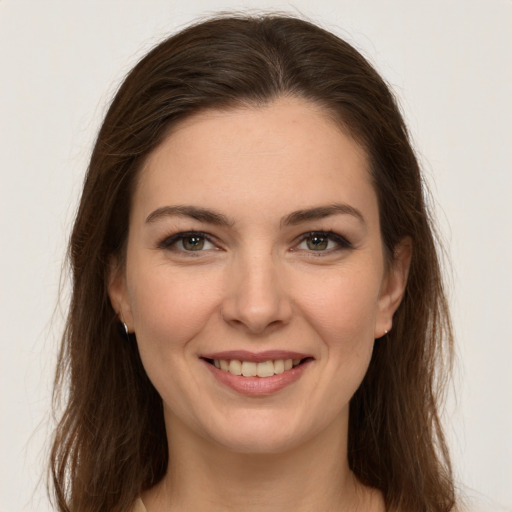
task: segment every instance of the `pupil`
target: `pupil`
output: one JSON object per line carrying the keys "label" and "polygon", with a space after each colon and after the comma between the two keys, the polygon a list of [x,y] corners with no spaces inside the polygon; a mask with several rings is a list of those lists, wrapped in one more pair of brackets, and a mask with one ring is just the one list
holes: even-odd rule
{"label": "pupil", "polygon": [[201,250],[204,245],[204,240],[202,237],[196,236],[192,236],[184,239],[183,240],[183,244],[185,249],[194,251],[195,250]]}
{"label": "pupil", "polygon": [[309,249],[314,250],[322,250],[327,248],[328,240],[326,237],[318,236],[311,236],[308,240],[307,242]]}

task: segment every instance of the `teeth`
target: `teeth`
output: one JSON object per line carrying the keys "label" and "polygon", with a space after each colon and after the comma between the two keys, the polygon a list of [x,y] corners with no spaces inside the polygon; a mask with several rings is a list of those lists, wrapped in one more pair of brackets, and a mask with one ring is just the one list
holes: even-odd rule
{"label": "teeth", "polygon": [[242,365],[240,361],[236,360],[231,360],[229,364],[229,372],[235,375],[241,375],[242,373]]}
{"label": "teeth", "polygon": [[257,365],[257,376],[262,377],[266,377],[273,376],[275,372],[274,371],[274,365],[273,361],[267,361],[265,362],[259,362]]}
{"label": "teeth", "polygon": [[248,377],[257,376],[257,363],[253,362],[248,362],[244,361],[241,365],[242,370],[242,374],[244,377]]}
{"label": "teeth", "polygon": [[277,360],[275,361],[274,362],[274,373],[277,374],[283,373],[285,370],[284,360]]}
{"label": "teeth", "polygon": [[300,364],[301,359],[280,359],[282,360],[267,361],[258,363],[249,361],[229,360],[212,360],[215,367],[228,372],[234,375],[248,377],[269,377],[276,374],[280,374]]}

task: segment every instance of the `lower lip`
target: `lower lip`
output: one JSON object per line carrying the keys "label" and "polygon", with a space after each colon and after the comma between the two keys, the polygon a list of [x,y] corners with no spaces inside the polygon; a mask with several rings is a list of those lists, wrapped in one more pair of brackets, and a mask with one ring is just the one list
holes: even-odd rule
{"label": "lower lip", "polygon": [[282,373],[269,377],[248,377],[238,376],[217,368],[203,359],[204,363],[218,381],[222,384],[241,394],[249,396],[266,396],[277,392],[297,381],[313,360],[308,360],[293,368]]}

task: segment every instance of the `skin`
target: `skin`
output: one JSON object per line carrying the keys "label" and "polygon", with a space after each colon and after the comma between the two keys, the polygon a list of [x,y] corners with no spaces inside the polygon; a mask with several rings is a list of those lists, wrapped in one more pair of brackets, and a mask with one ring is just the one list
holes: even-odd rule
{"label": "skin", "polygon": [[[204,112],[182,121],[149,157],[141,173],[133,198],[125,266],[121,268],[113,262],[109,289],[112,305],[136,336],[145,369],[162,398],[169,445],[169,470],[162,482],[142,496],[149,512],[176,510],[294,510],[384,510],[381,494],[358,483],[347,465],[347,439],[349,402],[366,373],[375,340],[392,328],[392,317],[404,293],[411,250],[408,240],[396,247],[393,261],[386,265],[380,232],[377,199],[369,175],[367,157],[363,149],[315,105],[296,98],[282,98],[268,106]],[[313,358],[298,380],[278,392],[259,397],[242,395],[217,381],[200,355],[224,350],[289,350],[308,354]],[[221,225],[158,209],[171,206],[192,206],[220,213],[227,222]],[[335,204],[349,205],[349,212],[332,212],[326,217],[288,221],[290,213]],[[179,232],[207,232],[209,240],[198,239],[203,250],[188,250],[182,239],[169,239]],[[332,238],[315,251],[310,232],[332,232],[348,240],[348,244]]]}

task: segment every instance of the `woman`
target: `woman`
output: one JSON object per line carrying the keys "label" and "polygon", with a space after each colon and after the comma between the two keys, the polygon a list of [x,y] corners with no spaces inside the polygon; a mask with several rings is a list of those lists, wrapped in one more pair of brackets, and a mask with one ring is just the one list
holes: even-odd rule
{"label": "woman", "polygon": [[57,505],[61,511],[255,510],[454,511],[454,489],[448,455],[438,417],[439,372],[444,348],[451,352],[451,330],[432,230],[424,202],[421,175],[396,103],[382,79],[350,45],[308,22],[288,17],[218,17],[188,28],[158,45],[128,75],[109,109],[94,148],[70,244],[73,273],[73,296],[59,361],[57,390],[69,384],[65,411],[56,432],[51,465]]}

